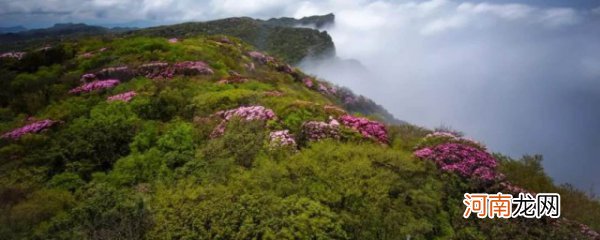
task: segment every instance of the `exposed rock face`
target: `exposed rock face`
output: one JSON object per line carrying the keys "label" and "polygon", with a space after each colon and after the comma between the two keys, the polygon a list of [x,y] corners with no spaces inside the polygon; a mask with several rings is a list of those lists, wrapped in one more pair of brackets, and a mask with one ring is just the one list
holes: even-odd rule
{"label": "exposed rock face", "polygon": [[174,64],[175,73],[177,74],[190,75],[209,75],[214,73],[214,72],[205,62],[201,61],[185,61],[187,62],[182,62]]}
{"label": "exposed rock face", "polygon": [[135,71],[131,70],[129,67],[125,66],[121,66],[117,67],[113,67],[105,68],[99,71],[95,74],[98,79],[117,79],[126,81],[134,77],[135,75]]}
{"label": "exposed rock face", "polygon": [[173,77],[175,73],[173,68],[170,68],[168,63],[164,62],[153,62],[155,63],[150,63],[144,64],[139,67],[137,71],[137,74],[145,77],[154,79],[159,78],[171,78]]}

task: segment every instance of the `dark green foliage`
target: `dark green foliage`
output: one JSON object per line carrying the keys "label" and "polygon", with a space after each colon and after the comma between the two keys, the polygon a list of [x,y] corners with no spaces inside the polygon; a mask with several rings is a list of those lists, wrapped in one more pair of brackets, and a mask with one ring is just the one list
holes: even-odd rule
{"label": "dark green foliage", "polygon": [[274,55],[280,57],[287,62],[297,63],[305,57],[310,56],[321,56],[331,54],[335,51],[333,42],[331,38],[326,32],[305,28],[299,28],[279,26],[262,21],[249,18],[230,18],[220,20],[205,22],[195,22],[185,23],[168,26],[154,27],[132,32],[131,35],[157,36],[166,37],[188,37],[196,35],[209,35],[222,34],[236,37]]}
{"label": "dark green foliage", "polygon": [[225,135],[219,138],[210,141],[203,151],[204,152],[203,156],[204,160],[209,162],[222,161],[228,159],[232,159],[233,161],[241,166],[248,168],[252,166],[255,158],[264,145],[266,134],[263,122],[257,121],[246,122],[238,119],[234,119],[227,124]]}
{"label": "dark green foliage", "polygon": [[149,213],[143,200],[132,193],[101,184],[91,186],[81,197],[84,201],[80,202],[78,206],[70,210],[68,215],[58,215],[48,223],[40,227],[36,232],[36,237],[43,239],[51,238],[58,239],[143,239],[146,231],[153,225]]}

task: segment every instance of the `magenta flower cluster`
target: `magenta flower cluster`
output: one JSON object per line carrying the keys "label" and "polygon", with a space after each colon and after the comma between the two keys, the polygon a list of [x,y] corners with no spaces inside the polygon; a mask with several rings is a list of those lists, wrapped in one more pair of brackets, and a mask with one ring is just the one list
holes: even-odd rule
{"label": "magenta flower cluster", "polygon": [[0,58],[13,58],[19,60],[23,58],[23,56],[27,53],[23,52],[8,52],[0,54]]}
{"label": "magenta flower cluster", "polygon": [[323,94],[332,96],[336,95],[337,91],[337,88],[333,86],[328,86],[322,83],[319,83],[318,88],[319,92],[323,93]]}
{"label": "magenta flower cluster", "polygon": [[414,152],[415,156],[422,159],[429,159],[434,161],[438,167],[447,172],[454,172],[464,177],[488,181],[494,180],[496,176],[496,172],[495,171],[497,164],[496,160],[487,152],[472,146],[456,143],[444,143],[435,146],[420,149]]}
{"label": "magenta flower cluster", "polygon": [[296,147],[296,142],[294,138],[289,132],[289,130],[282,130],[278,131],[270,132],[269,136],[270,142],[269,140],[269,145],[271,148],[286,147]]}
{"label": "magenta flower cluster", "polygon": [[328,138],[338,139],[341,137],[340,130],[340,125],[338,121],[334,119],[330,119],[330,122],[312,121],[305,122],[302,126],[302,135],[306,140],[311,141],[317,141],[322,140]]}
{"label": "magenta flower cluster", "polygon": [[224,119],[219,124],[211,133],[211,137],[216,137],[220,136],[224,133],[226,125],[228,121],[235,117],[239,118],[242,120],[246,121],[261,120],[265,121],[275,119],[276,117],[275,113],[270,109],[266,108],[262,106],[243,106],[238,108],[225,111],[220,111],[214,114]]}
{"label": "magenta flower cluster", "polygon": [[311,78],[306,77],[306,78],[303,79],[303,81],[304,85],[308,88],[312,88],[314,85],[314,84]]}
{"label": "magenta flower cluster", "polygon": [[46,119],[46,120],[37,121],[27,125],[20,128],[15,129],[2,135],[0,138],[9,139],[13,139],[15,140],[26,134],[33,133],[38,133],[46,129],[51,127],[57,123],[56,121]]}
{"label": "magenta flower cluster", "polygon": [[91,92],[91,91],[110,88],[117,86],[120,82],[119,80],[113,79],[110,79],[106,80],[99,80],[84,84],[80,86],[69,91],[69,92],[74,94]]}
{"label": "magenta flower cluster", "polygon": [[135,91],[129,91],[127,92],[111,96],[107,98],[108,103],[109,102],[118,101],[128,102],[132,100],[137,94]]}
{"label": "magenta flower cluster", "polygon": [[356,117],[349,115],[345,115],[339,118],[342,124],[355,130],[365,137],[369,138],[373,138],[382,143],[388,143],[388,136],[387,131],[385,127],[382,123],[364,118],[360,117]]}

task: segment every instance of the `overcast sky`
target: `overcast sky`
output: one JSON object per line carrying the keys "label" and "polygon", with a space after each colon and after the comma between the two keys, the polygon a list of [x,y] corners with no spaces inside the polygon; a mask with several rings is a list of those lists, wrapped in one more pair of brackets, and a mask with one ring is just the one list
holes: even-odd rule
{"label": "overcast sky", "polygon": [[180,0],[83,0],[28,0],[14,1],[0,0],[0,23],[2,27],[18,25],[29,27],[44,27],[57,22],[81,22],[111,26],[144,26],[237,16],[264,18],[285,16],[298,17],[332,12],[336,14],[336,24],[328,29],[336,45],[338,57],[359,60],[371,74],[365,76],[330,62],[306,62],[307,70],[373,98],[400,119],[425,127],[450,126],[486,143],[491,149],[517,157],[523,154],[544,153],[546,171],[559,182],[570,182],[585,190],[593,189],[600,194],[600,71],[600,0],[464,1],[439,0],[423,1],[343,0],[308,0],[304,1],[282,0],[211,0],[202,1]]}

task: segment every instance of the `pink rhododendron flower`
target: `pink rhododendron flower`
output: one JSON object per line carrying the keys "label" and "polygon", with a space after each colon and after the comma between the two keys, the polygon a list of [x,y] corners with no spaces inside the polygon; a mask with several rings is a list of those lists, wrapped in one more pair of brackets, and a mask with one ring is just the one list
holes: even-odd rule
{"label": "pink rhododendron flower", "polygon": [[23,56],[27,53],[23,52],[8,52],[0,54],[0,58],[13,58],[19,60],[23,58]]}
{"label": "pink rhododendron flower", "polygon": [[469,138],[462,137],[450,132],[442,131],[437,131],[426,135],[423,141],[426,142],[433,139],[444,139],[446,143],[447,142],[464,143],[481,148],[481,149],[485,150],[486,148],[483,144],[477,141],[473,140]]}
{"label": "pink rhododendron flower", "polygon": [[99,80],[84,84],[80,86],[69,91],[71,93],[77,94],[78,93],[83,93],[90,92],[96,90],[111,88],[117,86],[120,82],[119,80],[113,79],[110,79],[106,80]]}
{"label": "pink rhododendron flower", "polygon": [[107,101],[111,102],[114,101],[121,101],[128,102],[132,100],[137,94],[135,91],[131,91],[127,92],[111,96],[107,98]]}
{"label": "pink rhododendron flower", "polygon": [[80,81],[84,83],[86,83],[97,79],[96,75],[92,73],[89,73],[82,75]]}
{"label": "pink rhododendron flower", "polygon": [[271,109],[266,108],[262,106],[249,106],[245,107],[243,106],[238,108],[225,111],[220,111],[214,114],[223,118],[223,119],[219,125],[215,128],[211,134],[211,137],[216,137],[220,136],[224,133],[226,125],[228,121],[235,117],[239,118],[242,120],[247,121],[260,120],[265,121],[277,118],[275,114]]}
{"label": "pink rhododendron flower", "polygon": [[414,152],[414,155],[419,158],[427,158],[433,154],[433,151],[431,149],[427,148],[422,148],[424,149],[420,149]]}
{"label": "pink rhododendron flower", "polygon": [[341,136],[339,127],[340,125],[338,121],[334,119],[330,119],[329,123],[317,121],[311,121],[305,122],[302,126],[302,134],[305,139],[309,141],[315,141],[322,140],[328,138],[339,139]]}
{"label": "pink rhododendron flower", "polygon": [[438,167],[444,171],[457,173],[464,177],[478,179],[486,181],[491,181],[496,178],[496,174],[495,170],[497,166],[497,161],[488,152],[472,146],[456,143],[444,143],[433,147],[420,149],[414,152],[415,156],[422,159],[429,159],[434,161]]}
{"label": "pink rhododendron flower", "polygon": [[33,133],[38,133],[48,128],[49,128],[57,123],[56,121],[46,119],[29,124],[20,128],[15,129],[2,135],[1,138],[8,139],[15,139],[15,140],[26,134]]}
{"label": "pink rhododendron flower", "polygon": [[503,182],[501,183],[500,184],[501,189],[502,188],[504,192],[513,193],[511,194],[525,193],[529,193],[535,196],[537,193],[529,191],[525,189],[513,184],[509,182]]}
{"label": "pink rhododendron flower", "polygon": [[296,142],[292,135],[289,132],[289,130],[281,130],[279,131],[275,131],[270,133],[269,136],[270,141],[269,142],[269,146],[273,148],[282,147],[294,147],[296,146]]}
{"label": "pink rhododendron flower", "polygon": [[345,115],[340,118],[340,122],[344,125],[349,127],[357,131],[362,135],[369,138],[374,138],[382,143],[387,143],[388,141],[387,131],[384,125],[381,123],[364,118],[360,117],[356,117],[349,115]]}
{"label": "pink rhododendron flower", "polygon": [[303,81],[304,85],[309,88],[312,88],[314,85],[312,79],[311,79],[307,77],[308,78],[304,78]]}
{"label": "pink rhododendron flower", "polygon": [[267,55],[263,53],[256,51],[247,52],[249,53],[247,54],[253,59],[263,64],[265,64],[274,61],[274,58]]}
{"label": "pink rhododendron flower", "polygon": [[335,95],[337,93],[337,89],[335,87],[331,86],[331,87],[326,85],[322,83],[319,83],[318,86],[318,91],[326,95]]}

